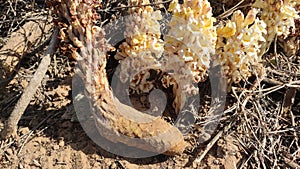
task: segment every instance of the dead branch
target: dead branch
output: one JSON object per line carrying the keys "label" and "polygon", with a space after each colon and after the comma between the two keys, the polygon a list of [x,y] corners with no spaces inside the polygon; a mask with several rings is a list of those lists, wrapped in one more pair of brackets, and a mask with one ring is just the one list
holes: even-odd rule
{"label": "dead branch", "polygon": [[10,136],[17,137],[18,137],[17,132],[17,125],[20,119],[37,90],[40,85],[43,78],[44,77],[49,66],[51,61],[51,56],[55,53],[56,49],[58,30],[55,30],[52,36],[49,47],[48,48],[45,53],[45,57],[42,60],[34,75],[26,89],[25,88],[24,92],[14,108],[14,109],[5,125],[5,127],[1,134],[2,134],[2,138],[9,138]]}

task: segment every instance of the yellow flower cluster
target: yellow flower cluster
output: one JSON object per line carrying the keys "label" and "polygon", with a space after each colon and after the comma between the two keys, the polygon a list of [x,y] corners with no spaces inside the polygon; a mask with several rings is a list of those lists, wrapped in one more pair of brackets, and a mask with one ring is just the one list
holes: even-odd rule
{"label": "yellow flower cluster", "polygon": [[172,70],[172,74],[170,73],[162,78],[162,83],[164,87],[168,87],[172,85],[175,98],[173,105],[178,113],[184,104],[187,97],[195,95],[198,93],[197,87],[194,86],[194,84],[205,80],[207,76],[207,69],[210,67],[211,55],[215,54],[215,47],[217,38],[216,31],[213,25],[215,19],[212,15],[212,9],[209,2],[206,0],[185,0],[183,4],[179,4],[178,0],[173,0],[169,7],[169,11],[173,14],[169,25],[170,29],[164,37],[165,47],[165,51],[162,65],[168,70]]}
{"label": "yellow flower cluster", "polygon": [[[146,80],[150,77],[149,68],[154,69],[160,67],[158,60],[162,56],[164,49],[163,41],[160,38],[161,35],[160,30],[160,25],[158,21],[162,19],[161,11],[156,11],[150,6],[141,6],[129,10],[130,15],[126,19],[126,29],[124,35],[127,41],[119,46],[119,51],[116,55],[115,58],[120,61],[121,65],[121,69],[120,76],[122,83],[130,80],[130,86],[133,92],[138,92],[142,91],[145,92],[149,92],[153,87],[153,82]],[[150,3],[149,0],[145,0],[139,1],[135,0],[131,0],[129,5],[132,6],[142,5]]]}
{"label": "yellow flower cluster", "polygon": [[251,76],[251,71],[255,66],[259,66],[261,60],[261,56],[259,55],[261,43],[266,41],[264,37],[267,32],[266,28],[266,24],[261,20],[256,17],[258,10],[256,9],[251,9],[245,18],[244,15],[241,11],[237,11],[233,13],[231,20],[227,21],[225,25],[220,25],[217,29],[218,38],[216,47],[218,55],[216,60],[214,61],[214,65],[221,65],[223,69],[225,75],[227,76],[229,84],[238,82]]}
{"label": "yellow flower cluster", "polygon": [[205,78],[207,75],[206,71],[209,67],[211,58],[210,56],[215,53],[215,46],[217,38],[215,29],[213,25],[215,19],[212,15],[212,9],[209,2],[206,0],[185,0],[183,4],[179,4],[177,0],[175,0],[170,3],[169,11],[173,13],[172,18],[169,24],[170,29],[168,33],[165,37],[165,50],[173,55],[173,57],[178,57],[178,59],[187,65],[193,75],[193,80],[197,83],[205,80]]}
{"label": "yellow flower cluster", "polygon": [[291,33],[290,30],[294,31],[295,29],[295,19],[299,18],[298,12],[295,8],[295,4],[300,4],[300,0],[256,0],[256,1],[253,5],[253,7],[260,8],[262,9],[261,18],[266,24],[267,26],[267,30],[268,34],[265,36],[267,41],[262,48],[262,52],[261,55],[265,53],[268,49],[270,45],[270,43],[274,40],[275,36],[282,36],[285,38]]}
{"label": "yellow flower cluster", "polygon": [[[130,16],[126,19],[126,30],[124,34],[127,41],[120,45],[119,50],[115,57],[121,64],[120,78],[122,82],[126,82],[130,79],[130,88],[135,92],[150,92],[153,87],[153,81],[150,80],[150,69],[158,70],[168,72],[161,79],[163,86],[167,88],[172,86],[175,97],[174,107],[179,110],[187,97],[197,94],[195,83],[203,82],[207,77],[207,70],[212,66],[216,66],[220,65],[228,79],[228,84],[235,83],[245,80],[252,75],[254,71],[261,72],[262,66],[260,65],[262,54],[264,54],[276,35],[286,37],[295,27],[294,19],[299,17],[297,12],[294,7],[300,0],[257,0],[253,5],[254,8],[250,10],[246,16],[239,10],[234,12],[230,19],[214,26],[215,19],[212,15],[212,9],[208,0],[185,0],[181,5],[178,0],[174,0],[170,3],[168,11],[172,12],[172,17],[170,21],[167,25],[169,29],[166,35],[161,39],[160,25],[158,21],[162,19],[161,11],[156,11],[150,6],[143,6],[149,4],[149,0],[129,0],[129,6],[138,6],[129,9]],[[256,16],[260,10],[256,8],[261,8],[260,19]]]}
{"label": "yellow flower cluster", "polygon": [[[115,57],[116,59],[120,60],[121,66],[120,76],[122,83],[130,80],[130,86],[133,92],[149,92],[153,87],[153,82],[148,80],[150,76],[149,69],[160,70],[170,73],[162,78],[163,87],[168,87],[173,86],[174,93],[176,97],[175,100],[176,109],[179,110],[186,99],[186,95],[195,95],[197,92],[192,83],[197,83],[205,80],[207,76],[207,70],[210,65],[211,55],[215,53],[215,47],[217,38],[216,34],[216,30],[213,25],[215,18],[212,17],[212,8],[207,0],[186,0],[183,4],[179,4],[177,0],[175,0],[170,4],[169,11],[173,14],[169,25],[170,29],[164,39],[164,43],[160,38],[161,35],[159,22],[162,18],[160,11],[154,11],[151,6],[142,6],[140,5],[149,4],[149,0],[138,1],[136,0],[131,0],[129,6],[139,6],[129,10],[130,15],[126,21],[126,29],[125,33],[126,41],[119,47],[119,51]],[[133,77],[129,77],[136,72],[140,73]]]}

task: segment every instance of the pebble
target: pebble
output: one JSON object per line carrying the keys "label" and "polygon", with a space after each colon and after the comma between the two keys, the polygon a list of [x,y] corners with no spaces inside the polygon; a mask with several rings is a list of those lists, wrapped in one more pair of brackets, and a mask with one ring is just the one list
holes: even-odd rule
{"label": "pebble", "polygon": [[59,138],[59,146],[62,147],[65,145],[64,139],[62,138],[63,137]]}
{"label": "pebble", "polygon": [[21,83],[20,83],[23,88],[25,88],[29,85],[28,84],[27,80],[22,80]]}
{"label": "pebble", "polygon": [[214,161],[213,159],[213,163],[216,165],[219,165],[220,164],[219,160],[215,159]]}
{"label": "pebble", "polygon": [[28,127],[23,127],[19,129],[20,136],[21,135],[22,135],[26,134],[30,131]]}
{"label": "pebble", "polygon": [[58,150],[59,149],[59,145],[54,145],[53,148],[54,150]]}
{"label": "pebble", "polygon": [[112,163],[110,167],[110,169],[116,169],[117,167],[116,163]]}
{"label": "pebble", "polygon": [[20,163],[18,167],[19,169],[23,169],[25,167]]}
{"label": "pebble", "polygon": [[13,153],[12,149],[10,148],[9,147],[6,151],[7,156],[8,155],[12,155]]}

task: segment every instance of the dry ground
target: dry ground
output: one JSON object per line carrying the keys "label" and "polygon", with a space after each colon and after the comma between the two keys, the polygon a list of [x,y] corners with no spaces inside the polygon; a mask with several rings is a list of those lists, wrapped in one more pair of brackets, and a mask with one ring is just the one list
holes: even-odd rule
{"label": "dry ground", "polygon": [[[117,156],[102,149],[90,140],[77,121],[72,102],[72,93],[71,86],[75,61],[59,52],[54,57],[41,86],[30,103],[19,123],[18,135],[21,137],[17,139],[1,140],[0,155],[0,168],[129,168],[228,168],[298,168],[300,164],[300,143],[299,139],[300,131],[300,59],[299,44],[300,34],[298,22],[298,33],[283,41],[279,40],[265,57],[266,78],[253,89],[253,84],[249,83],[235,86],[234,90],[228,94],[226,110],[221,123],[214,135],[217,140],[200,164],[194,160],[201,155],[212,140],[200,145],[194,141],[197,136],[197,128],[186,138],[191,144],[183,155],[172,157],[161,155],[144,159],[130,159]],[[0,130],[26,87],[43,56],[43,52],[47,46],[52,30],[51,17],[42,0],[4,1],[0,0],[0,70]],[[215,9],[216,15],[234,5],[233,1],[220,1],[212,3]],[[209,98],[204,97],[202,113],[203,117],[207,113]],[[121,12],[115,11],[111,13],[101,13],[104,18],[113,15],[119,16]],[[113,1],[109,3],[105,1],[106,6],[113,6],[118,4]],[[2,65],[7,62],[11,64],[12,68],[3,67]],[[207,83],[198,85],[208,91]],[[296,49],[289,48],[288,43]],[[10,51],[3,54],[4,49]],[[275,46],[277,51],[272,50]]]}

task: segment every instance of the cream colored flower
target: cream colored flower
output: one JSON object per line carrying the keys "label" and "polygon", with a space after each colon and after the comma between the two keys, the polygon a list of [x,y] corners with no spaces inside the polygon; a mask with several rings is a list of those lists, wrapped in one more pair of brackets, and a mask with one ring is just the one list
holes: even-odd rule
{"label": "cream colored flower", "polygon": [[172,70],[172,73],[162,78],[162,82],[165,87],[173,86],[173,92],[175,96],[175,100],[173,104],[177,112],[181,109],[184,104],[187,97],[195,95],[199,92],[198,91],[194,84],[205,80],[207,76],[207,69],[209,68],[212,54],[215,54],[215,47],[217,38],[215,29],[213,25],[215,19],[212,15],[212,9],[209,2],[206,0],[185,0],[183,4],[179,4],[178,0],[173,0],[169,6],[169,10],[172,14],[172,18],[169,24],[170,29],[166,36],[164,36],[165,44],[165,52],[162,61],[162,66],[168,70]]}
{"label": "cream colored flower", "polygon": [[215,22],[215,18],[212,15],[212,9],[209,2],[206,0],[185,0],[182,5],[178,3],[178,0],[174,0],[170,5],[169,10],[173,14],[171,20],[169,24],[170,29],[168,33],[165,37],[165,50],[169,53],[177,56],[181,62],[182,61],[187,64],[190,69],[193,76],[193,80],[198,83],[199,82],[205,80],[207,75],[206,71],[210,64],[211,55],[215,53],[216,36],[216,32],[213,23]]}
{"label": "cream colored flower", "polygon": [[[162,19],[161,11],[156,11],[150,6],[141,6],[129,10],[130,15],[126,19],[126,29],[124,35],[126,39],[126,42],[119,46],[119,51],[114,58],[120,60],[121,66],[121,71],[120,73],[121,81],[125,82],[131,79],[130,86],[133,92],[149,92],[153,88],[153,84],[146,79],[150,77],[149,69],[155,69],[160,67],[160,64],[158,60],[161,57],[164,50],[163,43],[159,36],[161,36],[160,29],[160,25],[158,21]],[[129,5],[132,6],[141,5],[151,3],[147,0],[139,1],[131,0]]]}
{"label": "cream colored flower", "polygon": [[261,19],[266,23],[267,27],[267,32],[268,32],[265,36],[267,43],[266,42],[264,46],[262,46],[262,50],[261,55],[263,55],[268,49],[272,41],[274,40],[275,36],[282,36],[285,38],[293,31],[295,30],[295,19],[299,18],[299,14],[297,13],[300,11],[296,11],[295,6],[296,4],[300,4],[300,0],[256,0],[256,1],[253,5],[253,7],[260,8],[262,11],[261,15]]}
{"label": "cream colored flower", "polygon": [[252,73],[253,66],[259,65],[261,60],[261,56],[259,55],[261,44],[265,42],[266,28],[266,24],[261,20],[256,17],[258,10],[256,9],[251,9],[245,18],[244,15],[241,11],[237,11],[233,13],[231,20],[229,19],[225,25],[219,25],[217,29],[218,38],[216,47],[217,49],[218,56],[215,61],[214,65],[221,65],[228,79],[230,85],[233,81],[233,83],[237,83],[244,79],[248,78]]}

